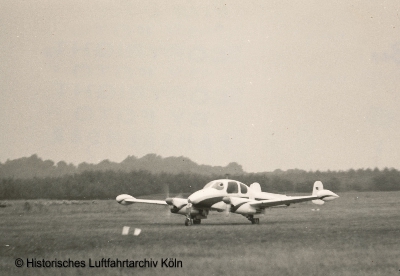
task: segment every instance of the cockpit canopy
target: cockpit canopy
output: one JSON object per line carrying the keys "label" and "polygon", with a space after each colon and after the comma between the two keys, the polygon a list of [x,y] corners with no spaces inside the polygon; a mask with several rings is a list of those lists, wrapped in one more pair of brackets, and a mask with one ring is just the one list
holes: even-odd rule
{"label": "cockpit canopy", "polygon": [[205,185],[203,189],[209,188],[213,188],[217,190],[225,190],[227,193],[232,194],[238,193],[245,194],[248,192],[248,187],[244,184],[238,181],[233,180],[229,180],[223,179],[225,180],[216,180],[212,181]]}

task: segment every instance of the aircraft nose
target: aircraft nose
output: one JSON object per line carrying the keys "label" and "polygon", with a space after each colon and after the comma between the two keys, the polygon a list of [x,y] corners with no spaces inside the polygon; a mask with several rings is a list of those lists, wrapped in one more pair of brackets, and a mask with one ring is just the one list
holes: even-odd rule
{"label": "aircraft nose", "polygon": [[202,190],[198,191],[197,191],[189,196],[188,199],[188,203],[197,204],[201,201],[204,196],[204,191]]}

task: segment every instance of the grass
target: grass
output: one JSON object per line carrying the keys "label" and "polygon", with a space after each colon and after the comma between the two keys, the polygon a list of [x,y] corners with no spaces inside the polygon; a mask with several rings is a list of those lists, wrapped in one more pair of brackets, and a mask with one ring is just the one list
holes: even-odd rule
{"label": "grass", "polygon": [[[305,203],[269,210],[260,219],[260,225],[251,225],[243,216],[231,214],[227,219],[224,214],[214,212],[200,225],[185,228],[183,215],[167,215],[167,208],[162,206],[140,205],[122,206],[111,200],[107,201],[9,201],[6,208],[0,208],[0,271],[6,275],[132,275],[245,275],[400,275],[400,209],[399,192],[373,192],[369,193],[343,193],[339,199],[321,206]],[[101,258],[140,260],[151,259],[159,262],[157,268],[88,268],[88,260],[101,260]],[[45,260],[85,260],[86,268],[17,268],[14,264],[15,258]],[[183,268],[160,268],[161,258],[175,258],[182,261]],[[121,236],[123,226],[143,229],[139,236]]]}

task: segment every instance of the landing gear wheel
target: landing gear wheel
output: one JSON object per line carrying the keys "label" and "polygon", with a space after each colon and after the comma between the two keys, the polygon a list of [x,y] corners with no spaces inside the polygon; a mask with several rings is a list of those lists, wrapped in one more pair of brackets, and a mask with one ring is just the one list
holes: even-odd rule
{"label": "landing gear wheel", "polygon": [[201,219],[194,219],[193,222],[193,224],[201,224]]}
{"label": "landing gear wheel", "polygon": [[185,222],[185,226],[191,226],[193,224],[193,220],[189,218],[186,218]]}
{"label": "landing gear wheel", "polygon": [[259,224],[259,218],[249,218],[249,220],[250,220],[252,224]]}
{"label": "landing gear wheel", "polygon": [[253,216],[254,215],[248,215],[247,218],[252,224],[255,224],[255,220]]}

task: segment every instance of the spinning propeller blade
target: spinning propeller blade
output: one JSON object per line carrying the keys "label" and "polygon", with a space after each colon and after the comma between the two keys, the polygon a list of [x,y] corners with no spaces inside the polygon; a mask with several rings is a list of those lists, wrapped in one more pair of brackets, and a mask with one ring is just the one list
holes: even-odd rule
{"label": "spinning propeller blade", "polygon": [[167,216],[170,217],[171,213],[171,209],[174,207],[172,206],[168,203],[168,201],[169,197],[170,198],[169,188],[169,184],[165,183],[164,186],[165,195],[166,201],[168,204],[167,207],[166,212],[167,210]]}
{"label": "spinning propeller blade", "polygon": [[231,199],[229,197],[225,197],[224,196],[223,201],[226,205],[225,212],[225,216],[228,217],[230,216],[232,204],[231,206]]}
{"label": "spinning propeller blade", "polygon": [[187,210],[187,215],[190,215],[192,210],[192,204],[190,201],[187,205],[186,212]]}
{"label": "spinning propeller blade", "polygon": [[230,216],[231,204],[226,204],[225,215],[227,217],[229,217]]}

